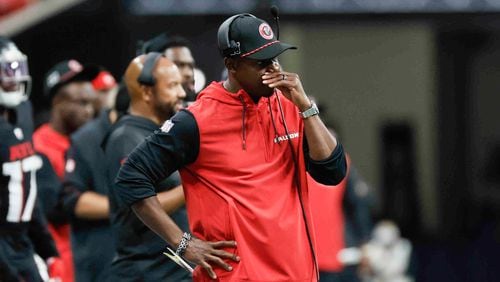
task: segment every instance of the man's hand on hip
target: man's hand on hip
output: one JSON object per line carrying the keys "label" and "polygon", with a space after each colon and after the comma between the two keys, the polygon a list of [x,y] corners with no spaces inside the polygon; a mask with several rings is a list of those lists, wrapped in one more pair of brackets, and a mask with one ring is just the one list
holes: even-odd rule
{"label": "man's hand on hip", "polygon": [[239,263],[240,257],[221,249],[226,248],[236,248],[236,241],[229,241],[207,242],[193,237],[190,241],[183,256],[188,260],[204,268],[212,279],[216,279],[217,277],[213,269],[213,266],[221,267],[227,271],[231,271],[232,267],[223,260],[225,259],[229,259]]}

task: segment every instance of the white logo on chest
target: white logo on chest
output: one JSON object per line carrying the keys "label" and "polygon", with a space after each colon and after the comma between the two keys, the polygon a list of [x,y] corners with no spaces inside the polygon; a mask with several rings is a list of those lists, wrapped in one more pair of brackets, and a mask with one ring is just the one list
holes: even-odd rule
{"label": "white logo on chest", "polygon": [[299,133],[297,132],[293,133],[291,133],[287,135],[285,135],[279,136],[274,138],[274,143],[280,143],[280,142],[292,139],[297,138],[299,137]]}
{"label": "white logo on chest", "polygon": [[20,140],[24,139],[24,135],[22,129],[20,128],[15,128],[13,131],[14,134],[18,140]]}

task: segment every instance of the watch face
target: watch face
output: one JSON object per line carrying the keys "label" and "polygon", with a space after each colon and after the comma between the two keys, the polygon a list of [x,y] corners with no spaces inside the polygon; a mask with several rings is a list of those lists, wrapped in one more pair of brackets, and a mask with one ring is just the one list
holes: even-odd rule
{"label": "watch face", "polygon": [[303,119],[305,119],[312,116],[319,114],[319,111],[316,104],[314,103],[312,103],[311,107],[303,112],[301,112],[301,115]]}

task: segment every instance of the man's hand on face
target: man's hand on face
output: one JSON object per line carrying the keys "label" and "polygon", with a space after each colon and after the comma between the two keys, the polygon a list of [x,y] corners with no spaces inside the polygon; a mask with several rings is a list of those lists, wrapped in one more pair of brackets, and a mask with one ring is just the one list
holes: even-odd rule
{"label": "man's hand on face", "polygon": [[227,271],[231,271],[232,267],[223,260],[225,259],[229,259],[239,263],[240,258],[233,253],[227,252],[221,249],[228,248],[236,248],[236,241],[229,241],[207,242],[193,237],[190,241],[183,256],[188,260],[204,268],[212,279],[216,279],[217,277],[213,269],[213,266],[221,267]]}
{"label": "man's hand on face", "polygon": [[276,88],[280,90],[284,95],[287,98],[291,101],[298,107],[301,112],[306,110],[311,107],[311,103],[304,90],[298,74],[282,71],[284,70],[280,69],[272,72],[267,72],[262,76],[263,84],[267,85],[271,88]]}

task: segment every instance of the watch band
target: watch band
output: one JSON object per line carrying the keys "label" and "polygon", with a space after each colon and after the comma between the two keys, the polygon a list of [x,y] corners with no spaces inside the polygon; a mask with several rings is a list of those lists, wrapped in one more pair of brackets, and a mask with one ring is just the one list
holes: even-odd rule
{"label": "watch band", "polygon": [[319,110],[317,106],[313,101],[310,108],[302,112],[300,112],[300,116],[304,119],[306,119],[312,116],[318,115],[319,114]]}
{"label": "watch band", "polygon": [[192,235],[188,232],[184,232],[181,240],[175,252],[177,255],[182,256],[186,250],[190,241],[191,241],[192,237]]}

